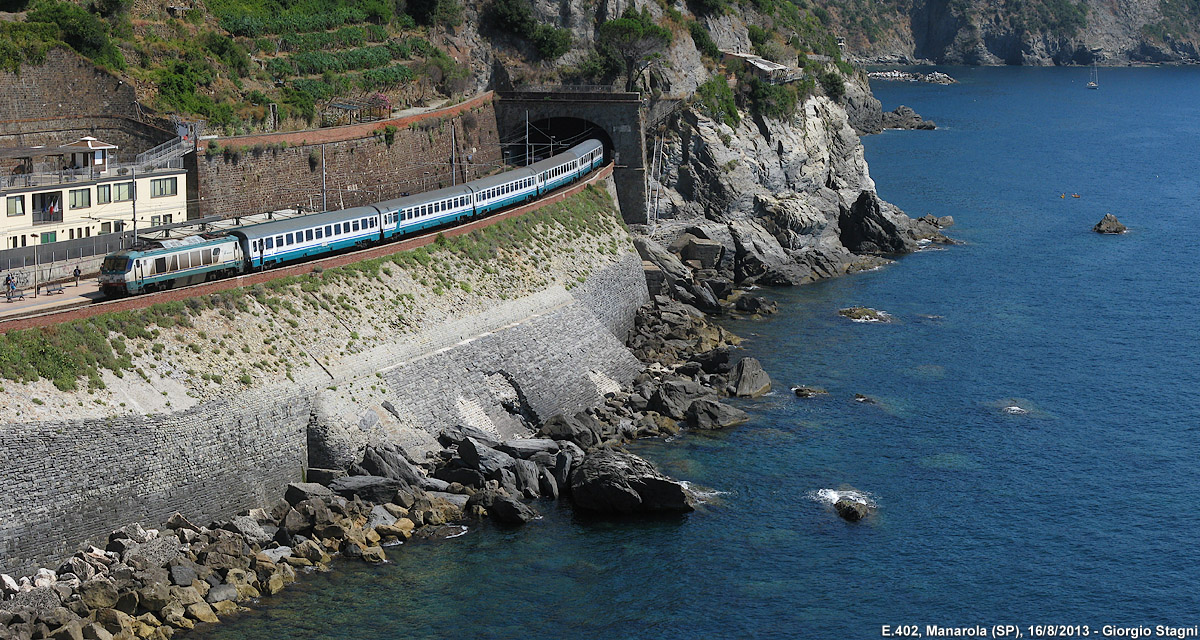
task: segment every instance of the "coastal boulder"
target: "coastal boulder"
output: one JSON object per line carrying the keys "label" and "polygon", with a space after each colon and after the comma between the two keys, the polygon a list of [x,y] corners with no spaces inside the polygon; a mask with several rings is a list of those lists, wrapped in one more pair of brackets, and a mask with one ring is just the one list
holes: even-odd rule
{"label": "coastal boulder", "polygon": [[559,449],[559,445],[553,439],[539,438],[530,438],[526,439],[512,439],[502,442],[495,448],[514,457],[529,460],[535,453],[544,452],[554,455]]}
{"label": "coastal boulder", "polygon": [[333,497],[333,492],[328,488],[320,484],[312,483],[290,483],[285,492],[285,498],[288,503],[294,506],[303,501],[314,498],[320,499]]}
{"label": "coastal boulder", "polygon": [[388,444],[380,447],[370,446],[365,450],[363,459],[359,466],[370,475],[399,480],[413,486],[420,486],[424,476],[397,446]]}
{"label": "coastal boulder", "polygon": [[510,525],[520,525],[535,519],[539,516],[536,511],[527,505],[513,498],[506,496],[496,496],[488,510],[488,515],[499,524]]}
{"label": "coastal boulder", "polygon": [[357,496],[365,502],[374,503],[382,503],[390,501],[405,484],[401,481],[383,477],[366,475],[367,476],[350,476],[334,480],[329,487],[335,493],[346,498]]}
{"label": "coastal boulder", "polygon": [[675,420],[681,420],[685,418],[687,409],[694,400],[701,397],[712,397],[712,393],[695,381],[670,381],[662,384],[653,393],[649,401],[648,408]]}
{"label": "coastal boulder", "polygon": [[745,357],[738,362],[730,376],[730,384],[728,388],[730,395],[741,397],[758,397],[771,390],[771,382],[769,377],[755,358]]}
{"label": "coastal boulder", "polygon": [[692,402],[687,411],[686,417],[688,428],[707,430],[724,428],[748,422],[749,418],[747,413],[736,408],[712,399],[702,398]]}
{"label": "coastal boulder", "polygon": [[466,466],[482,473],[484,477],[494,479],[499,476],[501,469],[510,469],[516,464],[512,456],[487,446],[471,437],[467,437],[458,445],[458,455]]}
{"label": "coastal boulder", "polygon": [[437,438],[440,444],[444,447],[451,447],[459,444],[468,437],[470,437],[490,447],[494,447],[500,442],[491,435],[477,428],[467,425],[458,425],[451,428],[445,429],[438,434]]}
{"label": "coastal boulder", "polygon": [[883,203],[874,192],[864,190],[850,207],[841,209],[839,216],[840,239],[843,245],[851,251],[858,254],[889,254],[910,253],[916,249],[916,244],[900,227],[898,222],[908,221],[906,217],[902,221],[889,215],[884,209]]}
{"label": "coastal boulder", "polygon": [[934,122],[925,120],[911,108],[904,105],[901,105],[892,111],[882,113],[882,124],[885,129],[926,130],[933,130],[937,127]]}
{"label": "coastal boulder", "polygon": [[590,448],[600,442],[600,434],[591,428],[594,424],[588,423],[586,424],[575,416],[566,416],[561,413],[552,417],[542,424],[539,430],[541,436],[555,440],[571,442],[583,448]]}
{"label": "coastal boulder", "polygon": [[612,514],[624,514],[658,512],[688,512],[694,510],[695,498],[682,484],[661,474],[647,461],[624,451],[602,449],[589,454],[570,475],[571,497],[576,507],[584,510]]}
{"label": "coastal boulder", "polygon": [[1094,232],[1102,234],[1118,234],[1125,233],[1127,229],[1112,213],[1106,215],[1093,228]]}

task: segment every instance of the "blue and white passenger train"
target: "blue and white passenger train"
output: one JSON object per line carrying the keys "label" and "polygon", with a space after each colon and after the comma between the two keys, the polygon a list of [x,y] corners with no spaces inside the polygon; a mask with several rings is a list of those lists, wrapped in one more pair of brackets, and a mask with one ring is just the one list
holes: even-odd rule
{"label": "blue and white passenger train", "polygon": [[603,164],[605,151],[599,140],[584,141],[562,153],[524,167],[450,187],[359,207],[325,212],[231,229],[216,236],[197,236],[160,242],[160,248],[123,250],[109,254],[102,263],[99,280],[102,293],[110,297],[152,292],[270,268],[282,264],[323,257],[346,249],[366,247],[427,229],[479,217],[504,207],[533,200],[554,189],[577,180]]}

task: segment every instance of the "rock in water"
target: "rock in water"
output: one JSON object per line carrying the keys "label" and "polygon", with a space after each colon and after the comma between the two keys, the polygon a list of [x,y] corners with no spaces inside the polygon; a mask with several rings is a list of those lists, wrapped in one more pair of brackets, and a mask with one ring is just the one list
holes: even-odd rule
{"label": "rock in water", "polygon": [[712,399],[703,398],[693,401],[686,413],[688,428],[705,430],[712,429],[719,429],[742,424],[749,421],[749,415],[743,411]]}
{"label": "rock in water", "polygon": [[771,388],[771,382],[769,377],[755,358],[745,357],[740,360],[731,375],[731,383],[728,390],[733,395],[740,397],[758,397],[768,392]]}
{"label": "rock in water", "polygon": [[1094,232],[1104,234],[1120,234],[1126,232],[1127,228],[1112,214],[1105,214],[1101,221],[1092,228]]}
{"label": "rock in water", "polygon": [[857,306],[846,308],[838,310],[839,315],[856,322],[891,322],[891,316],[886,312],[867,307]]}
{"label": "rock in water", "polygon": [[803,385],[799,385],[792,388],[792,390],[797,397],[804,398],[811,398],[820,395],[828,395],[828,391],[824,389],[815,387],[811,387]]}
{"label": "rock in water", "polygon": [[856,522],[866,517],[869,513],[869,506],[862,502],[845,497],[841,497],[834,506],[839,516],[848,521],[852,522]]}
{"label": "rock in water", "polygon": [[694,510],[695,498],[682,484],[658,473],[649,462],[627,452],[602,449],[588,455],[572,473],[570,479],[572,500],[577,508],[604,513],[624,514],[656,512],[689,512]]}
{"label": "rock in water", "polygon": [[925,120],[911,108],[903,105],[890,112],[882,112],[882,126],[886,129],[905,129],[932,130],[937,128],[934,122]]}

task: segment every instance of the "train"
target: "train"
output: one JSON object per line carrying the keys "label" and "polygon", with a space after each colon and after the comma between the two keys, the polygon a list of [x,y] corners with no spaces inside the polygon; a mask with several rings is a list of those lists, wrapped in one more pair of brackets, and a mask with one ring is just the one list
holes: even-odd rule
{"label": "train", "polygon": [[600,140],[590,139],[544,160],[458,185],[372,204],[238,227],[224,232],[157,241],[158,247],[122,250],[106,255],[100,267],[99,286],[105,297],[120,297],[164,290],[324,257],[341,251],[370,246],[404,237],[420,231],[482,217],[495,210],[533,200],[550,191],[578,180],[604,164],[604,149]]}

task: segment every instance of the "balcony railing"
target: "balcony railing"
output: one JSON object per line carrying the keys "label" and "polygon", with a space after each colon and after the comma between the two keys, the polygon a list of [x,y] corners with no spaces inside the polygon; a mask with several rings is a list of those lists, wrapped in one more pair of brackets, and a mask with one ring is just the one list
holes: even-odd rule
{"label": "balcony railing", "polygon": [[46,186],[63,185],[96,181],[102,179],[117,179],[123,177],[146,176],[167,171],[177,171],[183,168],[183,157],[175,157],[163,160],[158,160],[149,165],[134,163],[110,163],[103,172],[98,168],[56,168],[50,163],[39,163],[31,173],[13,173],[0,178],[0,191]]}
{"label": "balcony railing", "polygon": [[63,213],[61,208],[54,211],[40,211],[36,210],[33,212],[32,221],[33,225],[49,224],[54,223],[59,223],[63,222]]}

